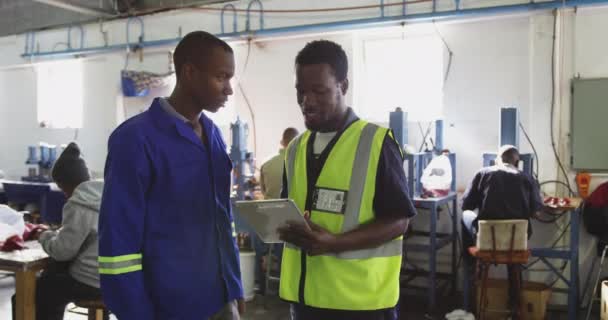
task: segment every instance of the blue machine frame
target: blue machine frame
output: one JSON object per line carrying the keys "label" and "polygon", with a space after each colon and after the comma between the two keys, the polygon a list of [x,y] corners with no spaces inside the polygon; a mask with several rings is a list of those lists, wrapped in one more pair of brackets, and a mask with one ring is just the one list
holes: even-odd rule
{"label": "blue machine frame", "polygon": [[40,143],[39,149],[40,151],[40,157],[38,157],[37,148],[36,146],[28,146],[28,157],[25,163],[29,166],[37,165],[38,167],[37,173],[34,175],[23,176],[21,181],[36,182],[47,183],[52,181],[50,174],[50,170],[52,169],[53,165],[57,158],[57,152],[62,153],[62,148],[54,145],[48,145],[45,143]]}
{"label": "blue machine frame", "polygon": [[518,124],[520,123],[519,118],[519,113],[517,107],[503,107],[500,111],[500,132],[499,141],[500,145],[507,145],[505,144],[513,145],[519,148],[519,133]]}
{"label": "blue machine frame", "polygon": [[[451,281],[451,291],[455,291],[458,280],[457,260],[458,260],[457,254],[458,250],[457,246],[459,234],[457,228],[458,224],[456,182],[456,155],[452,153],[447,155],[450,160],[452,171],[452,179],[451,192],[446,196],[435,198],[421,198],[422,186],[420,178],[425,167],[426,167],[435,155],[431,152],[426,153],[408,154],[405,157],[407,162],[408,186],[410,195],[414,202],[415,207],[429,210],[429,231],[415,231],[411,232],[411,236],[428,237],[430,243],[426,244],[406,244],[405,249],[409,252],[422,252],[429,253],[428,272],[416,273],[415,276],[427,276],[427,304],[428,310],[432,311],[436,307],[437,295],[436,283],[438,278],[449,278]],[[451,274],[437,272],[437,252],[451,243],[451,251],[452,255],[451,264]],[[439,210],[442,206],[446,206],[451,219],[452,228],[451,233],[443,233],[437,232],[437,222],[440,212]]]}
{"label": "blue machine frame", "polygon": [[234,171],[234,177],[233,184],[236,189],[236,199],[241,200],[245,200],[246,192],[249,188],[248,187],[249,180],[253,177],[254,172],[253,155],[247,151],[247,145],[248,125],[237,118],[236,122],[231,125],[232,138],[230,156],[233,163]]}
{"label": "blue machine frame", "polygon": [[[450,161],[452,172],[451,192],[444,197],[432,198],[422,198],[422,184],[420,180],[424,170],[436,154],[441,154],[443,147],[443,120],[437,120],[435,130],[435,147],[433,151],[421,153],[405,154],[408,190],[416,208],[429,210],[429,222],[430,226],[428,231],[412,231],[407,236],[428,238],[428,244],[411,244],[406,242],[405,247],[406,252],[423,252],[429,254],[428,271],[407,271],[407,275],[413,275],[417,277],[427,277],[426,291],[427,295],[427,306],[429,311],[433,311],[436,306],[437,282],[438,278],[450,279],[451,291],[455,292],[458,281],[457,258],[458,229],[457,201],[456,186],[456,155],[452,153],[447,155]],[[396,139],[401,146],[407,145],[407,114],[400,109],[390,113],[389,120],[390,127],[394,134]],[[451,273],[438,273],[436,267],[437,251],[451,244],[452,257],[451,264]],[[451,218],[452,229],[450,233],[443,233],[437,232],[437,222],[440,213],[439,209],[445,205]],[[413,287],[408,285],[401,288],[406,290]]]}
{"label": "blue machine frame", "polygon": [[[518,108],[514,107],[504,107],[500,109],[499,132],[500,133],[499,137],[498,146],[508,145],[512,145],[519,149],[519,129],[518,125],[520,124]],[[532,177],[534,176],[534,154],[524,153],[520,155],[520,159],[523,164],[523,169],[522,171]],[[495,153],[483,153],[483,166],[486,167],[494,165],[497,154]]]}
{"label": "blue machine frame", "polygon": [[[532,177],[534,176],[534,155],[529,153],[520,154],[520,159],[523,165],[522,171]],[[485,153],[481,156],[483,156],[483,166],[486,167],[494,165],[497,154],[495,153]]]}
{"label": "blue machine frame", "polygon": [[407,114],[406,112],[403,112],[401,108],[396,108],[396,111],[390,112],[389,117],[389,126],[393,132],[396,141],[397,141],[401,148],[408,142]]}

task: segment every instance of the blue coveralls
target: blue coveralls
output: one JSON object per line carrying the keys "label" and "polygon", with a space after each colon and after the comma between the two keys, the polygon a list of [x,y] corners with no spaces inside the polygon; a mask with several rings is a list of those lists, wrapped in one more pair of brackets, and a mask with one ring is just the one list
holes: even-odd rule
{"label": "blue coveralls", "polygon": [[199,120],[202,124],[209,142],[208,148],[188,125],[163,110],[157,97],[148,110],[124,122],[110,136],[105,171],[105,185],[99,221],[99,252],[102,294],[107,307],[122,320],[191,320],[205,319],[217,312],[228,302],[242,297],[238,252],[229,197],[232,164],[219,129],[203,113]]}

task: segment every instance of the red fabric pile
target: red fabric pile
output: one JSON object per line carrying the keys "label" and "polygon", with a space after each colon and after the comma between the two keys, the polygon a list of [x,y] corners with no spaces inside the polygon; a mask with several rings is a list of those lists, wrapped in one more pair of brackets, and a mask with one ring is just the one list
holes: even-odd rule
{"label": "red fabric pile", "polygon": [[41,232],[48,229],[46,225],[26,223],[24,232],[22,236],[16,235],[10,237],[4,241],[0,241],[0,251],[7,252],[12,252],[10,251],[25,249],[25,241],[34,240],[35,236],[36,236]]}

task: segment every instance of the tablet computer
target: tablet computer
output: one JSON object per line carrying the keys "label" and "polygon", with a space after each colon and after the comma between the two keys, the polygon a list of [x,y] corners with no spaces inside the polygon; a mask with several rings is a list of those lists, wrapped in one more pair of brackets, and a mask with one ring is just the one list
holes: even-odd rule
{"label": "tablet computer", "polygon": [[278,199],[276,200],[242,201],[236,201],[235,206],[238,212],[239,216],[243,218],[255,231],[258,236],[266,243],[281,243],[278,233],[276,229],[283,225],[290,220],[307,224],[301,212],[292,199]]}

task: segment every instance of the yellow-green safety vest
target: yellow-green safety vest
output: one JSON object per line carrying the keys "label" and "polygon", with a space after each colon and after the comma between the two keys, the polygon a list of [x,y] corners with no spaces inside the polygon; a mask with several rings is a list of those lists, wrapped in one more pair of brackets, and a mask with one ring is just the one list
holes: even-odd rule
{"label": "yellow-green safety vest", "polygon": [[[402,258],[402,236],[375,248],[326,254],[315,256],[308,256],[297,247],[291,244],[285,243],[282,261],[280,285],[280,297],[286,300],[318,308],[345,310],[376,310],[394,307],[398,303],[399,291],[399,274]],[[341,234],[373,221],[375,217],[373,205],[378,164],[383,142],[389,130],[358,119],[342,133],[331,150],[316,182],[315,189],[336,190],[345,191],[345,205],[342,214],[330,213],[311,209],[311,220],[332,233]],[[307,147],[311,132],[307,131],[294,140],[287,149],[285,164],[289,196],[304,213],[308,193],[314,190],[308,190],[307,163]]]}

